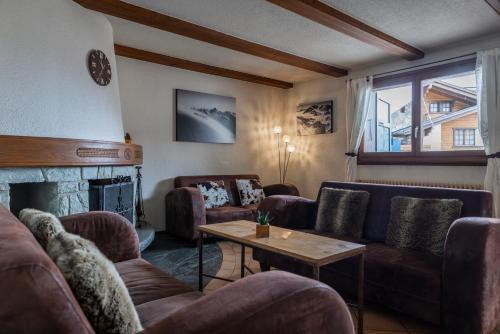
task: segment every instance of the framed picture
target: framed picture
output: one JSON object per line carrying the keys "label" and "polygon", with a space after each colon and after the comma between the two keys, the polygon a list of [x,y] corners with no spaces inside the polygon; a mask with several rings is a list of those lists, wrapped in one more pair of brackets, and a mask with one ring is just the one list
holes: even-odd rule
{"label": "framed picture", "polygon": [[184,90],[180,89],[176,89],[176,140],[180,141],[210,143],[234,143],[236,138],[236,98]]}
{"label": "framed picture", "polygon": [[333,100],[328,101],[306,104],[299,105],[297,109],[297,131],[299,136],[333,133]]}

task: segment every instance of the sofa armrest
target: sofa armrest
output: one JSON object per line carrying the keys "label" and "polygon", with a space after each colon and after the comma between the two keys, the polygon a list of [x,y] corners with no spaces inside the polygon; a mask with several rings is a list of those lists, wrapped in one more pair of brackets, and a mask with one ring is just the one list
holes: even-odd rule
{"label": "sofa armrest", "polygon": [[453,223],[448,233],[445,246],[443,270],[443,319],[446,327],[450,332],[471,333],[488,333],[494,329],[500,318],[500,220],[491,218],[462,218]]}
{"label": "sofa armrest", "polygon": [[299,196],[299,192],[296,186],[292,184],[272,184],[274,185],[270,185],[264,186],[264,192],[266,196],[266,197],[276,195],[284,195]]}
{"label": "sofa armrest", "polygon": [[258,210],[264,212],[270,212],[271,225],[276,226],[295,229],[301,229],[310,228],[314,223],[314,218],[316,207],[316,202],[312,200],[300,197],[283,195],[277,195],[273,196],[267,197],[259,204]]}
{"label": "sofa armrest", "polygon": [[132,224],[125,218],[115,213],[100,211],[94,211],[86,213],[76,214],[60,218],[60,220],[67,232],[79,235],[84,238],[93,241],[102,253],[113,262],[119,262],[137,258],[140,256],[139,241],[137,234]]}
{"label": "sofa armrest", "polygon": [[225,334],[276,333],[299,334],[311,333],[320,334],[327,333],[354,334],[353,322],[350,313],[344,301],[334,290],[320,282],[285,272],[274,271],[250,276],[228,285],[175,312],[160,322],[145,330],[145,334],[173,333],[180,334],[188,333],[193,334],[212,333]]}
{"label": "sofa armrest", "polygon": [[196,228],[197,226],[206,224],[206,212],[204,199],[201,193],[197,188],[187,187],[182,187],[171,190],[165,197],[166,213],[166,230],[171,234],[189,241],[193,241],[198,239],[199,233]]}

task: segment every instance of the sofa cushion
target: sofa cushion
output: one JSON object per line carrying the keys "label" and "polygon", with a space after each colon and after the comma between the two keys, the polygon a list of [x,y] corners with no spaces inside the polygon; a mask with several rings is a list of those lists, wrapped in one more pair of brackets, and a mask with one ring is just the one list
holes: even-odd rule
{"label": "sofa cushion", "polygon": [[21,222],[27,226],[35,238],[45,250],[46,249],[48,240],[57,234],[66,230],[64,228],[59,220],[53,215],[49,213],[34,209],[22,209],[19,215]]}
{"label": "sofa cushion", "polygon": [[242,207],[222,207],[220,208],[206,209],[206,223],[209,224],[223,222],[238,220],[254,220],[254,216],[252,210],[253,209]]}
{"label": "sofa cushion", "polygon": [[461,200],[464,204],[461,214],[462,217],[491,217],[493,210],[492,198],[491,193],[487,191],[423,187],[403,186],[373,184],[353,182],[335,182],[329,181],[322,183],[321,188],[328,187],[341,189],[362,190],[370,192],[370,199],[367,210],[363,236],[368,239],[380,242],[385,242],[387,227],[390,216],[391,198],[395,196],[405,196],[423,198],[449,198]]}
{"label": "sofa cushion", "polygon": [[238,190],[241,205],[243,206],[255,204],[259,204],[265,197],[264,190],[262,185],[258,179],[237,179],[236,183]]}
{"label": "sofa cushion", "polygon": [[105,257],[92,242],[75,235],[66,232],[62,232],[48,240],[47,251],[65,277],[80,305],[96,333],[133,334],[143,330],[139,318],[126,287],[115,268],[112,262]]}
{"label": "sofa cushion", "polygon": [[147,302],[185,293],[195,291],[192,287],[170,276],[143,259],[138,258],[131,260],[115,263],[115,267],[123,280],[128,290],[133,302],[136,306]]}
{"label": "sofa cushion", "polygon": [[192,303],[204,295],[198,291],[193,291],[151,301],[137,306],[136,308],[144,328],[149,327],[159,322],[181,308]]}
{"label": "sofa cushion", "polygon": [[370,194],[365,191],[356,191],[324,187],[321,190],[315,227],[315,230],[331,232],[340,235],[347,235],[358,238],[362,238],[365,216]]}
{"label": "sofa cushion", "polygon": [[459,218],[463,202],[456,199],[427,199],[398,196],[394,196],[391,201],[391,214],[387,232],[386,243],[390,246],[401,248],[407,248],[427,252],[439,256],[443,255],[446,236],[450,226],[455,220]]}
{"label": "sofa cushion", "polygon": [[224,180],[218,180],[216,181],[211,181],[201,182],[197,184],[197,187],[200,191],[204,199],[205,208],[212,208],[223,207],[229,204],[229,200],[227,192],[224,186]]}

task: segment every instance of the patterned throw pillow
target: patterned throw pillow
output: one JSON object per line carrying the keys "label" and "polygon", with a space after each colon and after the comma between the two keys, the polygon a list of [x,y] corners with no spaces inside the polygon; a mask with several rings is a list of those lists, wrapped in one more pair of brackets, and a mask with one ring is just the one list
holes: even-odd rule
{"label": "patterned throw pillow", "polygon": [[52,214],[34,209],[24,209],[20,211],[19,217],[20,221],[28,227],[28,228],[42,247],[42,248],[46,249],[47,247],[48,240],[56,235],[61,232],[65,231],[64,227],[63,227],[58,218],[53,215]]}
{"label": "patterned throw pillow", "polygon": [[367,191],[355,191],[343,189],[337,189],[324,187],[321,191],[315,227],[316,231],[329,232],[339,235],[343,235],[361,238],[363,233],[363,228],[370,195]]}
{"label": "patterned throw pillow", "polygon": [[394,196],[391,201],[391,213],[385,243],[391,246],[399,248],[407,248],[431,253],[438,256],[442,256],[444,252],[444,246],[447,233],[452,223],[460,217],[463,201],[456,199],[424,199],[399,196]]}
{"label": "patterned throw pillow", "polygon": [[241,204],[242,206],[256,204],[260,203],[265,197],[263,187],[259,180],[255,179],[237,179],[236,182]]}
{"label": "patterned throw pillow", "polygon": [[214,208],[226,206],[229,204],[229,198],[226,190],[224,186],[224,181],[219,180],[217,181],[211,181],[198,183],[197,186],[204,198],[205,204],[205,208],[209,209]]}
{"label": "patterned throw pillow", "polygon": [[133,303],[126,287],[111,261],[104,256],[92,242],[73,234],[62,232],[48,241],[47,252],[62,272],[83,311],[96,333],[131,334],[141,331],[142,327]]}

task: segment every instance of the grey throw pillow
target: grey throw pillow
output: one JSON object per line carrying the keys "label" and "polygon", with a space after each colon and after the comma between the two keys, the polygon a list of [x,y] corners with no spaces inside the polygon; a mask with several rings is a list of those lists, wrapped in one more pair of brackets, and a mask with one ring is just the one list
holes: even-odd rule
{"label": "grey throw pillow", "polygon": [[132,334],[141,331],[142,327],[137,313],[126,287],[111,261],[106,258],[91,241],[63,231],[48,241],[47,251],[49,255],[60,269],[72,290],[83,311],[96,333]]}
{"label": "grey throw pillow", "polygon": [[360,238],[362,237],[365,217],[370,194],[365,191],[356,191],[341,189],[337,189],[324,187],[321,191],[315,228],[316,230],[326,232],[331,232],[338,235],[345,235]]}
{"label": "grey throw pillow", "polygon": [[407,248],[427,252],[439,256],[443,256],[446,236],[451,224],[460,217],[463,202],[457,199],[426,199],[398,196],[392,198],[391,203],[391,213],[385,243],[388,245],[399,248]]}
{"label": "grey throw pillow", "polygon": [[52,214],[34,209],[24,209],[20,211],[19,217],[20,221],[27,226],[36,239],[45,250],[49,239],[53,237],[59,233],[65,231],[64,227],[63,227],[58,218],[53,215]]}

